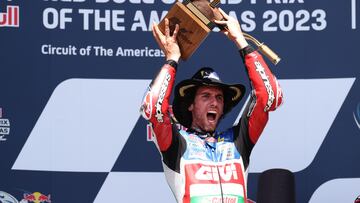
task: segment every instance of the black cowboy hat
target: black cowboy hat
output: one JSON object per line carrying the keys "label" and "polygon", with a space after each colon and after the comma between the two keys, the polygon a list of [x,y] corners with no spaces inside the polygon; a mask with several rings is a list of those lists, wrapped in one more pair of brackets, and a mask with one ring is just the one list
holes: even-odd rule
{"label": "black cowboy hat", "polygon": [[173,104],[173,112],[175,117],[180,124],[190,129],[192,122],[192,112],[188,111],[188,107],[193,103],[194,99],[197,89],[201,86],[212,86],[219,87],[223,90],[224,98],[224,105],[223,116],[230,111],[233,107],[237,105],[244,95],[245,91],[245,86],[241,84],[226,84],[221,81],[217,74],[213,69],[208,67],[204,67],[197,71],[191,79],[184,80],[177,84],[175,88],[175,94]]}

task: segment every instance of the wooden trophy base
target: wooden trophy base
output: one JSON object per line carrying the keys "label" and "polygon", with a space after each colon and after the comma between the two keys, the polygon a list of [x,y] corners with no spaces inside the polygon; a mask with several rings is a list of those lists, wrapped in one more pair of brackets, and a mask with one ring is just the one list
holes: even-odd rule
{"label": "wooden trophy base", "polygon": [[[170,10],[165,17],[169,19],[169,24],[171,35],[173,32],[177,23],[179,26],[179,30],[177,38],[181,53],[181,60],[187,60],[191,56],[200,45],[203,41],[208,35],[211,30],[198,16],[202,13],[194,15],[194,11],[196,14],[196,10],[189,10],[194,6],[190,3],[185,5],[177,1]],[[159,23],[159,27],[162,33],[165,33],[165,21],[164,19]]]}

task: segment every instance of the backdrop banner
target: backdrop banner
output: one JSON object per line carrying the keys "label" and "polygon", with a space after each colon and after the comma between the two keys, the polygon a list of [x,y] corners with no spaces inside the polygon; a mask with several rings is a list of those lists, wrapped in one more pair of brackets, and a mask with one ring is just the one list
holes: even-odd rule
{"label": "backdrop banner", "polygon": [[[145,120],[140,118],[139,109],[145,89],[164,63],[164,55],[153,38],[151,28],[154,22],[159,23],[176,0],[0,0],[0,196],[0,202],[97,202],[176,202],[164,176],[159,153],[152,142],[153,136]],[[360,42],[360,0],[221,0],[220,7],[241,22],[242,29],[273,49],[283,59],[275,66],[266,58],[267,63],[279,80],[284,92],[284,103],[277,111],[270,114],[269,122],[251,155],[248,179],[248,197],[256,202],[258,178],[263,171],[276,168],[284,168],[294,173],[296,198],[297,202],[353,202],[360,194],[360,81],[359,48]],[[193,75],[199,67],[210,66],[216,70],[224,82],[245,84],[250,89],[244,66],[236,46],[223,35],[218,29],[214,29],[188,60],[179,62],[176,83]],[[220,132],[236,123],[251,92],[247,91],[243,100],[219,125]]]}

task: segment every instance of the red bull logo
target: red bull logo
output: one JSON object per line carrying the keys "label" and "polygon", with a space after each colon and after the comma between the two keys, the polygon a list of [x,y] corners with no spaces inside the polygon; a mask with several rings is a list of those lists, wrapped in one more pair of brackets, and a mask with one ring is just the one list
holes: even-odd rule
{"label": "red bull logo", "polygon": [[49,203],[51,202],[50,198],[50,194],[46,196],[47,195],[44,195],[39,192],[35,192],[31,194],[24,194],[24,196],[23,200],[25,200],[29,203]]}
{"label": "red bull logo", "polygon": [[6,12],[0,12],[0,27],[19,27],[19,6],[15,6],[9,5],[6,8]]}

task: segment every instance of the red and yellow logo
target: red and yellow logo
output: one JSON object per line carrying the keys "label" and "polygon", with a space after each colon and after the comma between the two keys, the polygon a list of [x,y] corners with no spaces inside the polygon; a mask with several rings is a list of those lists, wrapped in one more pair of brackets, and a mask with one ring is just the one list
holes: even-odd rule
{"label": "red and yellow logo", "polygon": [[50,198],[50,194],[46,196],[47,195],[44,195],[39,192],[35,192],[31,194],[24,194],[24,198],[22,199],[28,201],[30,203],[49,203],[51,202]]}
{"label": "red and yellow logo", "polygon": [[6,11],[4,12],[0,12],[0,27],[19,27],[19,9],[20,11],[19,6],[9,5],[6,6]]}

